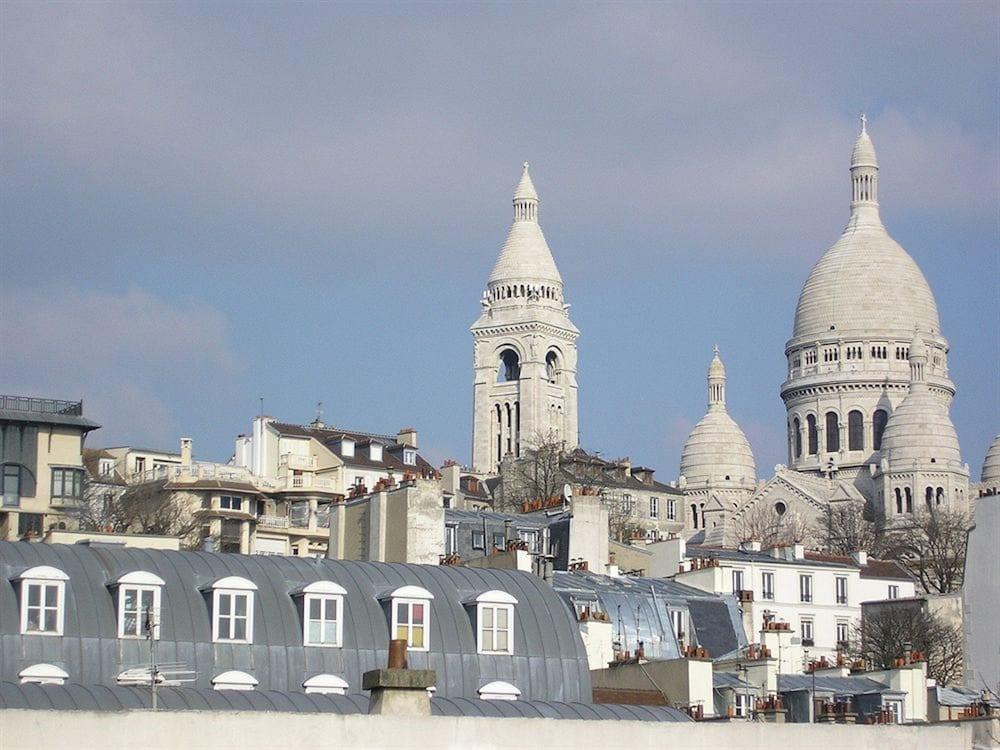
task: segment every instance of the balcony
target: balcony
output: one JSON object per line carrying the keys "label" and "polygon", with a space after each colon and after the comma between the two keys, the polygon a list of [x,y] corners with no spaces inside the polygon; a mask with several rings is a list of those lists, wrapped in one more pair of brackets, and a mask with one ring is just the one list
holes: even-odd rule
{"label": "balcony", "polygon": [[267,515],[262,515],[257,518],[258,527],[264,528],[285,529],[289,528],[289,519],[283,516]]}
{"label": "balcony", "polygon": [[276,491],[291,490],[312,490],[326,492],[337,492],[334,480],[317,477],[311,474],[302,475],[269,479],[257,479],[257,485]]}
{"label": "balcony", "polygon": [[279,468],[283,470],[315,471],[317,467],[317,459],[313,456],[305,456],[297,454],[287,453],[280,456],[279,461]]}
{"label": "balcony", "polygon": [[171,465],[161,465],[145,471],[132,473],[128,478],[128,484],[140,484],[153,481],[166,480],[177,482],[193,482],[204,479],[238,481],[250,483],[254,479],[247,468],[218,464],[195,464],[189,465],[173,464]]}
{"label": "balcony", "polygon": [[53,399],[47,399],[7,395],[0,395],[0,409],[14,411],[75,416],[82,416],[82,401],[69,401]]}

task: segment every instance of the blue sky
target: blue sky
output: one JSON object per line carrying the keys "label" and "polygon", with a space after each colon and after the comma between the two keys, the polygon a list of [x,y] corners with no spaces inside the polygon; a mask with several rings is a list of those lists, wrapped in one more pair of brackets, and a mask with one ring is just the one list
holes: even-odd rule
{"label": "blue sky", "polygon": [[0,295],[0,391],[84,399],[86,412],[104,425],[89,444],[176,448],[180,436],[192,436],[199,458],[225,460],[264,398],[266,411],[288,421],[309,422],[320,400],[328,423],[383,432],[414,425],[430,459],[470,459],[472,341],[467,331],[510,220],[510,196],[526,159],[541,197],[540,219],[564,279],[580,336],[580,426],[584,446],[655,467],[663,480],[675,477],[683,439],[705,410],[705,370],[716,342],[728,367],[730,410],[748,433],[763,477],[784,457],[784,411],[778,394],[797,296],[811,266],[838,236],[849,214],[848,158],[864,109],[881,162],[880,198],[886,227],[920,264],[936,295],[958,395],[951,411],[974,476],[1000,423],[998,275],[1000,172],[997,42],[1000,7],[994,3],[936,4],[309,4],[52,4],[7,2],[0,6]]}

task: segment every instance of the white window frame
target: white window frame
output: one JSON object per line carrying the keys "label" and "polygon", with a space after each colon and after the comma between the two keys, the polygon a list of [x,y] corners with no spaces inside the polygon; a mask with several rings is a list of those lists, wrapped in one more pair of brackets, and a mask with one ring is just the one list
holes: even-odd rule
{"label": "white window frame", "polygon": [[668,498],[667,501],[666,512],[667,510],[667,520],[676,520],[676,500]]}
{"label": "white window frame", "polygon": [[[811,640],[815,644],[815,624],[814,619],[810,616],[805,616],[800,619],[800,640],[804,641],[807,640]],[[807,637],[806,633],[807,628],[809,633]]]}
{"label": "white window frame", "polygon": [[772,571],[762,571],[761,578],[761,600],[774,601],[774,585],[775,573]]}
{"label": "white window frame", "polygon": [[[26,570],[15,579],[20,585],[20,632],[25,635],[62,636],[64,631],[65,609],[65,586],[70,577],[62,571],[50,566],[38,566]],[[30,608],[39,610],[40,624],[44,625],[45,610],[54,608],[45,605],[45,591],[48,586],[56,589],[55,620],[55,630],[28,630],[29,610],[29,592],[32,587],[39,587],[39,604]]]}
{"label": "white window frame", "polygon": [[[249,644],[253,643],[254,609],[255,594],[257,587],[254,583],[236,575],[217,580],[211,587],[212,593],[212,630],[213,642],[220,643],[242,643]],[[232,597],[232,604],[237,596],[245,596],[247,601],[246,608],[246,619],[245,638],[241,639],[229,637],[221,637],[221,624],[220,603],[223,596]],[[233,628],[233,623],[238,616],[234,614],[232,605],[231,612],[226,617],[229,623],[228,629],[231,634]]]}
{"label": "white window frame", "polygon": [[[849,604],[848,580],[846,576],[837,576],[835,579],[835,600],[837,604],[845,605]],[[841,592],[843,595],[841,598]]]}
{"label": "white window frame", "polygon": [[116,581],[118,602],[118,637],[125,639],[148,638],[142,625],[142,610],[138,611],[136,621],[137,632],[125,633],[125,616],[126,592],[130,590],[137,592],[136,600],[141,604],[142,592],[151,592],[153,596],[152,614],[153,626],[151,630],[153,639],[159,639],[162,590],[165,584],[164,580],[153,574],[143,571],[136,571],[122,576]]}
{"label": "white window frame", "polygon": [[[304,646],[335,648],[341,648],[343,643],[344,602],[347,591],[342,587],[331,581],[318,581],[308,585],[302,589],[303,605],[303,642]],[[313,601],[319,601],[321,608],[321,631],[324,623],[333,622],[335,631],[335,642],[313,641],[310,637],[310,623],[314,621],[311,615],[311,606]],[[334,602],[336,609],[336,618],[326,618],[329,602]]]}
{"label": "white window frame", "polygon": [[813,576],[810,574],[799,574],[800,602],[805,603],[811,603],[813,600]]}
{"label": "white window frame", "polygon": [[411,448],[404,448],[403,453],[403,463],[406,465],[416,465],[417,453],[415,449]]}
{"label": "white window frame", "polygon": [[649,517],[652,519],[659,519],[659,501],[658,497],[652,496],[649,499]]}
{"label": "white window frame", "polygon": [[746,692],[742,692],[738,689],[734,689],[734,716],[737,718],[744,718],[748,715],[751,703],[750,697]]}
{"label": "white window frame", "polygon": [[458,527],[454,524],[445,524],[445,555],[456,554],[458,551]]}
{"label": "white window frame", "polygon": [[[239,495],[226,494],[220,495],[219,504],[220,510],[228,510],[238,512],[244,512],[244,505],[247,501],[246,497]],[[240,507],[232,507],[233,501],[237,502]],[[229,507],[224,505],[223,501],[229,501]]]}
{"label": "white window frame", "polygon": [[[514,608],[518,603],[517,599],[506,592],[498,590],[492,590],[479,595],[476,599],[477,649],[478,653],[496,655],[514,655]],[[495,648],[498,633],[506,631],[507,639],[507,647],[503,649]],[[507,628],[499,628],[497,615],[501,611],[506,612],[507,620]],[[487,628],[484,621],[484,613],[487,609],[492,610],[492,626]],[[491,635],[494,648],[490,649],[485,648],[484,644],[487,634]]]}
{"label": "white window frame", "polygon": [[839,636],[843,630],[844,638],[835,637],[838,648],[840,643],[849,643],[850,639],[850,623],[846,620],[837,620],[835,624],[835,635]]}
{"label": "white window frame", "polygon": [[888,585],[888,599],[899,599],[899,585]]}
{"label": "white window frame", "polygon": [[[390,638],[396,638],[400,627],[405,627],[407,646],[408,650],[424,652],[429,651],[431,616],[431,610],[430,603],[434,597],[428,590],[418,586],[409,585],[398,588],[390,594],[391,612],[391,625]],[[424,609],[424,622],[417,626],[412,622],[414,605],[422,605]],[[413,633],[416,627],[421,628],[423,633],[423,642],[421,646],[412,645],[413,639]],[[398,605],[405,605],[407,609],[407,622],[400,624],[398,616]]]}
{"label": "white window frame", "polygon": [[740,568],[734,568],[732,571],[732,585],[733,593],[735,594],[744,589],[744,570]]}

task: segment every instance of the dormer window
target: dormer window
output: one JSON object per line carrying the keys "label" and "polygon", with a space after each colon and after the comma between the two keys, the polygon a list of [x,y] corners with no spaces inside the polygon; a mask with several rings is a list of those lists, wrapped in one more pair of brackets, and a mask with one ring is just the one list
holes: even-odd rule
{"label": "dormer window", "polygon": [[429,591],[421,587],[409,585],[398,588],[390,594],[391,604],[391,638],[406,640],[408,649],[416,651],[429,651],[430,602],[434,597]]}
{"label": "dormer window", "polygon": [[112,476],[114,467],[114,459],[101,459],[99,462],[99,472],[102,477]]}
{"label": "dormer window", "polygon": [[231,670],[218,675],[211,680],[214,690],[220,691],[225,690],[253,691],[260,682],[248,673],[236,670]]}
{"label": "dormer window", "polygon": [[501,590],[492,590],[479,595],[475,600],[476,612],[477,649],[479,653],[513,655],[513,636],[514,606],[519,602],[511,595]]}
{"label": "dormer window", "polygon": [[317,581],[306,586],[297,594],[302,600],[303,642],[305,646],[340,647],[342,643],[345,589],[332,581]]}
{"label": "dormer window", "polygon": [[63,635],[65,611],[65,587],[68,576],[59,569],[48,566],[36,566],[25,571],[14,580],[20,585],[20,630],[21,634]]}
{"label": "dormer window", "polygon": [[69,676],[67,672],[58,666],[46,663],[41,663],[27,667],[19,672],[18,676],[21,684],[41,684],[64,685]]}
{"label": "dormer window", "polygon": [[306,694],[327,694],[346,695],[349,685],[344,679],[336,675],[330,674],[319,674],[305,680],[302,685]]}
{"label": "dormer window", "polygon": [[406,465],[411,465],[411,466],[416,464],[417,454],[416,450],[411,448],[404,448],[403,453],[403,463]]}
{"label": "dormer window", "polygon": [[477,691],[481,700],[497,700],[516,701],[520,697],[521,691],[510,683],[502,681],[494,681],[483,686]]}
{"label": "dormer window", "polygon": [[154,574],[143,571],[136,571],[121,576],[116,582],[118,606],[118,638],[147,638],[159,639],[160,635],[159,631],[161,600],[161,593],[166,582]]}
{"label": "dormer window", "polygon": [[383,447],[380,443],[374,442],[369,443],[369,456],[370,460],[380,462],[383,460]]}
{"label": "dormer window", "polygon": [[343,457],[355,457],[355,442],[353,439],[344,437],[341,441],[340,446],[340,452]]}
{"label": "dormer window", "polygon": [[254,597],[257,587],[253,582],[241,577],[231,576],[220,579],[211,585],[213,637],[213,642],[253,643],[253,627]]}

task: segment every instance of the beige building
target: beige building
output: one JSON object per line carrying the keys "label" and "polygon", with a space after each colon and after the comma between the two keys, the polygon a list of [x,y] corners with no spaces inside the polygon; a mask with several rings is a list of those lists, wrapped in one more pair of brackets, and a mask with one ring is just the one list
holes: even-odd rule
{"label": "beige building", "polygon": [[83,445],[87,434],[100,426],[83,417],[83,402],[2,395],[0,399],[0,471],[2,475],[2,504],[0,508],[0,540],[38,539],[51,528],[74,528],[84,491]]}

